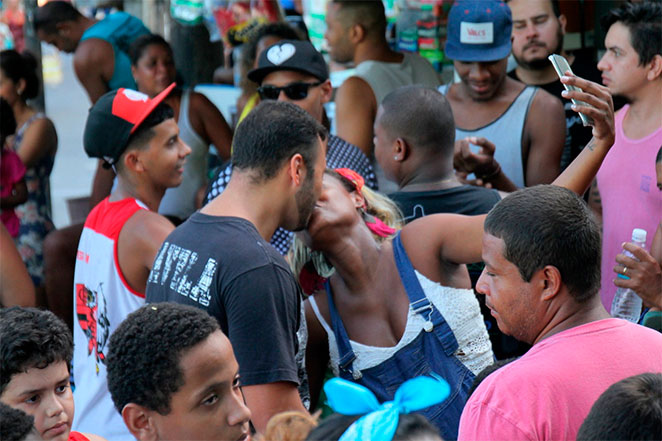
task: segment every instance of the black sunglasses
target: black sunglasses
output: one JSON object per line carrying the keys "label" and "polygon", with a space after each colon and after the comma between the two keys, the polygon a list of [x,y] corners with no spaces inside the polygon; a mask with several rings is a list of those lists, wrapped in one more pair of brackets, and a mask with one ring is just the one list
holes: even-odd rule
{"label": "black sunglasses", "polygon": [[301,82],[293,83],[283,87],[278,87],[270,85],[260,86],[257,90],[261,99],[266,100],[277,100],[281,91],[284,91],[286,96],[290,99],[295,100],[301,100],[307,97],[309,88],[321,85],[324,81],[320,81],[315,83],[309,83]]}

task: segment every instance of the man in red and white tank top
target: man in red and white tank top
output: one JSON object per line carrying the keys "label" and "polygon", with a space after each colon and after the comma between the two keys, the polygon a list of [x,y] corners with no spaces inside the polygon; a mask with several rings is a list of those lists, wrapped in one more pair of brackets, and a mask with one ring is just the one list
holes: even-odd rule
{"label": "man in red and white tank top", "polygon": [[590,204],[602,218],[603,233],[602,237],[601,296],[603,304],[609,312],[616,291],[614,270],[624,273],[626,267],[616,263],[615,258],[622,250],[622,242],[629,242],[634,228],[642,228],[648,232],[646,246],[649,250],[657,226],[662,218],[662,197],[656,186],[656,155],[662,144],[662,55],[660,45],[662,34],[660,20],[662,5],[644,2],[644,4],[624,4],[622,8],[612,10],[605,18],[603,23],[608,29],[605,39],[606,52],[598,64],[604,84],[613,95],[624,96],[630,102],[615,115],[615,142],[605,159],[597,175],[597,180],[591,192]]}
{"label": "man in red and white tank top", "polygon": [[102,159],[112,166],[118,177],[117,184],[110,196],[95,206],[87,218],[77,251],[74,281],[74,350],[73,373],[75,385],[74,400],[77,411],[73,426],[75,430],[86,432],[91,431],[113,440],[133,440],[107,390],[105,356],[109,337],[126,316],[144,304],[145,285],[156,253],[165,238],[175,227],[157,211],[165,190],[181,184],[184,162],[191,149],[179,139],[179,131],[170,107],[161,102],[173,88],[173,84],[153,99],[133,90],[123,89],[107,93],[98,100],[89,112],[84,134],[84,146],[88,156]]}

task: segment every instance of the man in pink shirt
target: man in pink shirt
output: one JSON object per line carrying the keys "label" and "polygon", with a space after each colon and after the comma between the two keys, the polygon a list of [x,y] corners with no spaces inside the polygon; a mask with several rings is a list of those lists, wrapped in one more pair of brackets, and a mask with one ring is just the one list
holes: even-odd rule
{"label": "man in pink shirt", "polygon": [[478,387],[467,402],[460,420],[459,440],[556,440],[575,439],[579,428],[594,402],[610,385],[627,377],[647,372],[662,372],[662,357],[651,354],[662,354],[662,335],[650,329],[619,319],[611,318],[602,305],[599,294],[600,280],[600,230],[581,198],[566,189],[553,186],[536,186],[517,191],[496,204],[486,218],[482,257],[486,266],[475,288],[486,296],[486,302],[501,331],[533,346],[524,356],[489,375]]}
{"label": "man in pink shirt", "polygon": [[590,201],[591,206],[603,219],[603,236],[601,299],[609,312],[617,288],[613,282],[615,269],[625,274],[627,268],[616,264],[615,258],[622,250],[622,242],[629,242],[633,228],[642,228],[648,232],[646,247],[649,251],[656,228],[662,217],[662,199],[656,187],[655,157],[662,143],[662,34],[662,5],[652,3],[624,4],[622,8],[611,11],[602,21],[608,31],[605,38],[606,51],[598,65],[604,84],[613,95],[624,96],[630,102],[615,115],[615,142],[597,175],[597,192],[594,185]]}

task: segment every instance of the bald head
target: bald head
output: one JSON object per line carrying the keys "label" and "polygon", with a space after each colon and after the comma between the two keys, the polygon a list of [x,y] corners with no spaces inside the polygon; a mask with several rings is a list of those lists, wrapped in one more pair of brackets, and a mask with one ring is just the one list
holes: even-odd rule
{"label": "bald head", "polygon": [[452,110],[450,105],[444,96],[437,90],[420,86],[406,86],[397,89],[386,96],[381,105],[381,114],[379,122],[391,139],[401,138],[405,140],[411,148],[424,154],[442,155],[452,157],[455,138],[455,128]]}

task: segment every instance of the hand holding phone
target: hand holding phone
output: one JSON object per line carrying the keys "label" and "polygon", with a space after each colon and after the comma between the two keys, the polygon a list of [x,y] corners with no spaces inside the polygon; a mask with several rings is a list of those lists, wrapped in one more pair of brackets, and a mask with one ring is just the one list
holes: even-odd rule
{"label": "hand holding phone", "polygon": [[[565,75],[565,72],[570,71],[572,74],[572,71],[567,61],[563,56],[556,54],[551,54],[548,58],[552,64],[557,74],[560,78]],[[584,126],[593,125],[593,120],[588,116],[580,112],[578,112]],[[580,91],[582,90],[574,86],[563,84],[566,90],[571,91]],[[580,106],[591,106],[584,102],[574,99],[570,99],[574,104]]]}

